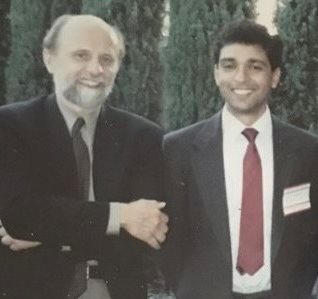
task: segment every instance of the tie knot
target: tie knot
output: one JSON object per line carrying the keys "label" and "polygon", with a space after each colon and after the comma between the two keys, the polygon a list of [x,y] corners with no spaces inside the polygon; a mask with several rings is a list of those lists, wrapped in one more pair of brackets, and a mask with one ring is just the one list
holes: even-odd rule
{"label": "tie knot", "polygon": [[243,130],[242,133],[247,139],[250,142],[254,142],[256,137],[258,133],[259,132],[255,129],[253,128],[247,128]]}
{"label": "tie knot", "polygon": [[76,134],[77,133],[78,133],[85,123],[85,120],[83,118],[79,117],[75,122],[72,129],[72,135]]}

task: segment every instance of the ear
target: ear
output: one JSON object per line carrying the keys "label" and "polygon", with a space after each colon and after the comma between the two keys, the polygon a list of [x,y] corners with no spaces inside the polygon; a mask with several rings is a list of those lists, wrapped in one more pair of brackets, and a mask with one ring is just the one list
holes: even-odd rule
{"label": "ear", "polygon": [[46,67],[47,70],[51,75],[53,71],[53,59],[52,55],[54,55],[47,49],[43,49],[42,54],[43,61]]}
{"label": "ear", "polygon": [[214,78],[217,86],[219,86],[219,69],[217,64],[215,64],[214,67]]}
{"label": "ear", "polygon": [[271,85],[274,90],[277,86],[279,82],[281,74],[281,69],[278,67],[277,67],[272,74],[272,83]]}

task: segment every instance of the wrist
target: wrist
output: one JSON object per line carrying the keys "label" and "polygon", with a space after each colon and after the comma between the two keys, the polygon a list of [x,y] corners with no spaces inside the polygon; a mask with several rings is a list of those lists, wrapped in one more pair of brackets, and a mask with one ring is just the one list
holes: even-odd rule
{"label": "wrist", "polygon": [[125,227],[127,223],[127,214],[128,204],[126,203],[120,203],[119,212],[120,227],[122,228],[126,228]]}

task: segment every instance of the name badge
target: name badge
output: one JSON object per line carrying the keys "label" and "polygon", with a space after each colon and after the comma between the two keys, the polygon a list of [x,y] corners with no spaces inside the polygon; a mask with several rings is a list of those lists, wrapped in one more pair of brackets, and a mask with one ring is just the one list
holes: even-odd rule
{"label": "name badge", "polygon": [[299,185],[290,187],[284,189],[283,200],[283,211],[285,216],[303,211],[307,210],[311,208],[310,197],[310,183],[307,183]]}

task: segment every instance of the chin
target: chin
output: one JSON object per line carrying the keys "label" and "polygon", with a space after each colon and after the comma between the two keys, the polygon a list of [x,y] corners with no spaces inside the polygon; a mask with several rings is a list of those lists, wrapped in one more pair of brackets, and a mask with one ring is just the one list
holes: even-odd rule
{"label": "chin", "polygon": [[84,108],[95,108],[100,106],[105,101],[107,96],[103,88],[102,90],[98,89],[96,90],[89,88],[83,88],[85,89],[81,89],[78,93],[77,98],[78,105]]}
{"label": "chin", "polygon": [[99,107],[105,102],[106,98],[107,97],[102,96],[100,97],[96,98],[83,98],[79,100],[77,104],[81,107],[85,109],[95,109]]}

